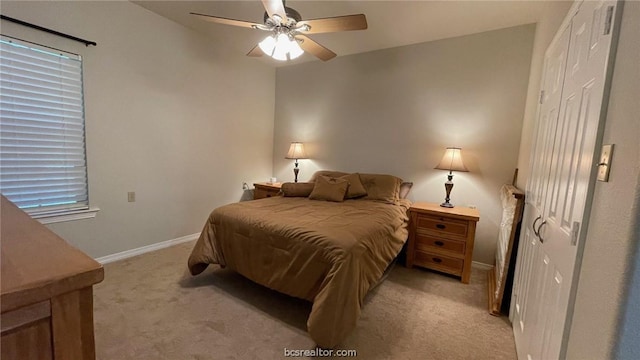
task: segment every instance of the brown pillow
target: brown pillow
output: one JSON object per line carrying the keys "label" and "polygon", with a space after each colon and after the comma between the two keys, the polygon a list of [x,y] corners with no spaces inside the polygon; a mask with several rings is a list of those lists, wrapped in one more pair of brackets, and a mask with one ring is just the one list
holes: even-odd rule
{"label": "brown pillow", "polygon": [[348,173],[339,171],[325,170],[317,170],[312,176],[309,180],[309,182],[315,182],[319,176],[337,177],[336,178],[350,174]]}
{"label": "brown pillow", "polygon": [[345,199],[350,199],[359,197],[367,195],[367,192],[362,183],[360,177],[358,173],[352,173],[354,174],[345,175],[338,178],[345,179],[350,183],[345,196]]}
{"label": "brown pillow", "polygon": [[309,199],[314,200],[323,200],[337,202],[343,202],[349,183],[346,179],[334,178],[323,176],[319,176],[316,180],[313,190],[309,196]]}
{"label": "brown pillow", "polygon": [[388,202],[396,202],[399,198],[400,186],[402,182],[402,179],[391,175],[375,174],[360,174],[360,178],[367,192],[367,196],[363,199],[374,200],[378,200]]}
{"label": "brown pillow", "polygon": [[310,182],[301,182],[299,183],[287,182],[282,184],[281,189],[284,197],[308,197],[314,189],[314,183]]}

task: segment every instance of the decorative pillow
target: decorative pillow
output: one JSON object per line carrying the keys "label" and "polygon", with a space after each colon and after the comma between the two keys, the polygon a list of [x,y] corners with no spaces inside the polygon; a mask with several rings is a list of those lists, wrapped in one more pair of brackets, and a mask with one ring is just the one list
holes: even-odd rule
{"label": "decorative pillow", "polygon": [[313,190],[309,196],[309,199],[314,200],[323,200],[337,202],[343,202],[349,183],[346,179],[334,178],[323,176],[319,176],[316,180]]}
{"label": "decorative pillow", "polygon": [[360,178],[367,192],[367,196],[363,199],[374,200],[378,200],[388,202],[396,202],[399,198],[400,186],[402,183],[402,179],[391,175],[377,174],[360,174]]}
{"label": "decorative pillow", "polygon": [[338,178],[342,176],[348,175],[349,173],[337,171],[327,170],[319,170],[314,173],[310,179],[309,182],[314,182],[316,181],[318,177],[323,176],[333,177]]}
{"label": "decorative pillow", "polygon": [[399,198],[402,199],[406,199],[407,196],[411,189],[413,185],[413,182],[402,182],[400,186],[399,194]]}
{"label": "decorative pillow", "polygon": [[287,182],[282,184],[281,189],[284,197],[307,197],[310,195],[314,188],[315,183],[309,182],[303,182],[297,183],[291,182]]}
{"label": "decorative pillow", "polygon": [[345,199],[350,199],[359,197],[367,195],[367,192],[362,183],[360,177],[358,173],[352,173],[354,174],[345,175],[338,178],[342,179],[346,179],[349,183]]}

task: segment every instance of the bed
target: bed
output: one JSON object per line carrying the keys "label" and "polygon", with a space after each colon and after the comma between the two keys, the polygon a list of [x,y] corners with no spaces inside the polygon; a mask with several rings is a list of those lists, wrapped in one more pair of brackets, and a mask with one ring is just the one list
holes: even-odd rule
{"label": "bed", "polygon": [[[313,191],[307,198],[303,183],[288,195],[225,205],[213,210],[187,262],[192,275],[200,274],[210,263],[231,269],[257,283],[286,294],[311,301],[313,305],[307,323],[307,329],[312,339],[321,347],[332,348],[340,344],[355,327],[366,294],[379,281],[385,270],[401,250],[407,238],[408,210],[410,202],[401,196],[402,180],[394,176],[373,174],[354,174],[361,180],[366,194],[342,201],[312,200],[321,180],[355,175],[335,172],[324,172],[313,176],[317,180],[305,185]],[[353,177],[348,188],[353,188]]]}

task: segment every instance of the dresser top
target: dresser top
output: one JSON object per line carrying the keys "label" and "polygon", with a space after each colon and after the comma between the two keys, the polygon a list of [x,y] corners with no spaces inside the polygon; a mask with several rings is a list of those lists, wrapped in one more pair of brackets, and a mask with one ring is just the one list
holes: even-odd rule
{"label": "dresser top", "polygon": [[445,215],[451,217],[467,220],[471,220],[478,221],[480,216],[479,210],[466,207],[458,206],[451,208],[442,207],[438,204],[434,203],[421,202],[417,202],[412,204],[410,210],[415,212],[436,215]]}
{"label": "dresser top", "polygon": [[1,239],[0,245],[1,263],[1,293],[0,297],[2,313],[26,305],[41,301],[57,295],[92,285],[103,280],[103,268],[99,263],[71,245],[25,213],[1,195]]}

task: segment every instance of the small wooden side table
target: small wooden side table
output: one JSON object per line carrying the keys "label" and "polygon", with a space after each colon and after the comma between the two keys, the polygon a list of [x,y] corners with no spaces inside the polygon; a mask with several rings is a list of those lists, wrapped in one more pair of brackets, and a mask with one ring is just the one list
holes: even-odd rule
{"label": "small wooden side table", "polygon": [[259,183],[254,183],[254,200],[260,199],[277,196],[279,195],[282,183],[271,183],[261,182]]}
{"label": "small wooden side table", "polygon": [[476,224],[479,219],[479,210],[463,207],[445,208],[433,203],[417,202],[409,210],[410,219],[406,266],[410,268],[414,265],[454,275],[460,276],[463,283],[469,283],[475,235]]}

